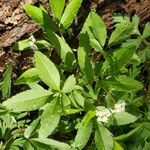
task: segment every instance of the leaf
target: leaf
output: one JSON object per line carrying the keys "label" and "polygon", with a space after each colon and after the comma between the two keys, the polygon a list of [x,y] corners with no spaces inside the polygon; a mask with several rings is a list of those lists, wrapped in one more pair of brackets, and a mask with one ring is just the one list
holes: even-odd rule
{"label": "leaf", "polygon": [[85,98],[76,90],[74,90],[72,94],[75,101],[76,103],[77,101],[77,104],[81,105],[80,106],[84,108],[84,104]]}
{"label": "leaf", "polygon": [[134,23],[128,22],[122,22],[124,23],[120,23],[119,26],[118,24],[115,30],[111,35],[109,40],[109,44],[110,46],[120,43],[128,38],[129,38],[129,36],[133,33],[134,27]]}
{"label": "leaf", "polygon": [[140,18],[135,14],[132,19],[132,21],[134,24],[134,33],[136,34],[140,34],[139,30],[139,26]]}
{"label": "leaf", "polygon": [[72,91],[73,90],[74,90],[76,84],[76,80],[74,76],[75,75],[72,75],[68,77],[64,84],[62,91],[64,93],[68,93]]}
{"label": "leaf", "polygon": [[95,37],[99,42],[102,46],[104,46],[107,36],[107,31],[105,25],[103,21],[100,17],[101,16],[99,16],[94,12],[96,11],[92,11],[90,14],[91,24],[91,30],[92,30]]}
{"label": "leaf", "polygon": [[30,43],[29,45],[30,40],[29,39],[25,39],[25,40],[18,41],[18,42],[14,44],[13,49],[15,50],[24,51],[29,49],[30,47]]}
{"label": "leaf", "polygon": [[43,139],[52,134],[53,130],[54,131],[58,124],[60,119],[60,110],[59,106],[58,99],[54,99],[53,101],[52,99],[52,102],[48,104],[47,105],[41,117],[41,120],[40,125],[41,125],[39,129],[39,138]]}
{"label": "leaf", "polygon": [[45,48],[49,50],[51,48],[51,44],[45,40],[41,39],[37,39],[35,42],[35,44],[38,48],[39,49],[45,49]]}
{"label": "leaf", "polygon": [[47,37],[48,39],[51,43],[56,49],[57,53],[58,53],[62,60],[65,64],[65,67],[68,69],[72,69],[72,67],[75,62],[75,57],[71,49],[64,39],[56,34],[50,31],[48,32],[46,32]]}
{"label": "leaf", "polygon": [[12,69],[12,65],[8,65],[5,72],[3,76],[3,81],[1,86],[2,94],[3,99],[6,99],[10,97],[11,93],[11,81]]}
{"label": "leaf", "polygon": [[94,48],[94,50],[98,52],[102,52],[102,48],[103,49],[100,44],[96,39],[90,39],[90,46],[91,44],[92,48]]}
{"label": "leaf", "polygon": [[36,83],[32,83],[28,84],[30,88],[31,89],[36,90],[40,89],[39,90],[41,89],[42,91],[44,88],[40,85]]}
{"label": "leaf", "polygon": [[115,121],[117,124],[118,125],[124,125],[132,123],[136,121],[137,119],[137,117],[133,115],[126,112],[121,112],[119,113],[115,113],[114,116]]}
{"label": "leaf", "polygon": [[66,109],[65,112],[67,115],[73,114],[81,112],[81,110],[79,109]]}
{"label": "leaf", "polygon": [[90,18],[90,14],[89,14],[86,20],[80,33],[79,47],[77,52],[79,65],[81,70],[86,76],[87,81],[92,80],[93,76],[92,63],[89,57],[90,52],[92,49],[91,45],[90,44],[90,39],[93,39],[94,38],[93,35],[90,30],[91,22]]}
{"label": "leaf", "polygon": [[72,146],[79,149],[83,149],[86,144],[88,141],[92,132],[93,124],[93,123],[94,122],[90,121],[86,124],[81,123],[77,132],[77,134],[73,143]]}
{"label": "leaf", "polygon": [[25,142],[23,146],[23,149],[30,150],[35,150],[36,148],[31,142],[30,140],[29,140]]}
{"label": "leaf", "polygon": [[65,10],[60,21],[60,22],[63,26],[66,30],[72,23],[75,18],[76,15],[81,5],[82,1],[83,0],[71,0],[65,9]]}
{"label": "leaf", "polygon": [[122,47],[135,46],[137,50],[137,48],[141,45],[142,40],[140,38],[138,39],[128,39],[124,42],[122,43]]}
{"label": "leaf", "polygon": [[136,132],[143,126],[141,125],[139,126],[138,126],[132,130],[125,134],[120,135],[116,137],[114,137],[114,140],[118,140],[116,141],[121,140],[125,140],[135,133]]}
{"label": "leaf", "polygon": [[84,117],[82,121],[82,124],[88,124],[89,121],[94,117],[95,117],[96,113],[95,111],[88,111]]}
{"label": "leaf", "polygon": [[58,142],[58,141],[46,138],[44,139],[36,138],[34,138],[30,140],[39,148],[48,149],[55,148],[59,150],[70,150],[70,146],[67,144],[62,142]]}
{"label": "leaf", "polygon": [[50,18],[46,12],[42,9],[35,6],[29,5],[31,4],[26,4],[24,7],[25,10],[28,15],[35,21],[43,28],[45,32],[48,30],[54,31],[54,32],[56,31],[56,27],[55,25]]}
{"label": "leaf", "polygon": [[147,22],[144,29],[143,33],[143,37],[146,38],[148,38],[150,35],[150,22]]}
{"label": "leaf", "polygon": [[1,106],[0,107],[0,116],[5,115],[8,111],[4,108]]}
{"label": "leaf", "polygon": [[71,103],[69,98],[66,94],[62,94],[61,100],[64,108],[70,106]]}
{"label": "leaf", "polygon": [[31,68],[33,69],[30,69],[26,71],[17,79],[15,83],[16,85],[21,84],[28,84],[39,81],[40,79],[37,72],[35,68]]}
{"label": "leaf", "polygon": [[86,76],[87,81],[92,80],[93,76],[92,62],[91,61],[88,55],[88,52],[87,54],[84,47],[79,47],[78,52],[78,59],[79,65],[82,71]]}
{"label": "leaf", "polygon": [[98,150],[112,150],[113,148],[113,138],[110,132],[101,124],[97,124],[97,128],[95,132],[95,142],[97,149]]}
{"label": "leaf", "polygon": [[40,52],[36,51],[34,56],[36,64],[35,64],[37,72],[43,82],[49,86],[53,89],[55,90],[59,90],[60,86],[60,77],[59,73],[57,69],[53,63],[50,59]]}
{"label": "leaf", "polygon": [[121,68],[127,64],[133,56],[135,51],[135,47],[134,47],[130,46],[132,47],[127,47],[121,48],[115,51],[112,56],[112,59],[111,59],[107,57],[106,60],[107,60],[106,63],[109,63],[110,67],[111,74],[113,74],[119,72]]}
{"label": "leaf", "polygon": [[65,4],[65,0],[49,0],[51,10],[55,17],[59,20],[61,19],[62,13],[64,9]]}
{"label": "leaf", "polygon": [[111,74],[114,74],[120,71],[120,69],[124,67],[131,59],[133,56],[135,52],[135,47],[133,46],[129,46],[127,47],[121,48],[115,51],[115,53],[114,51],[112,55],[108,53],[104,52],[104,56],[106,59],[106,60],[103,65],[103,68],[101,69],[105,69],[106,66],[108,70]]}
{"label": "leaf", "polygon": [[38,126],[39,126],[40,120],[38,117],[37,119],[32,122],[26,129],[24,133],[24,136],[27,138],[31,137],[33,133],[37,130]]}
{"label": "leaf", "polygon": [[129,77],[125,76],[120,76],[116,77],[110,77],[109,79],[100,81],[104,88],[115,91],[134,91],[139,90],[144,87],[143,86],[140,82],[139,82]]}
{"label": "leaf", "polygon": [[[21,138],[16,138],[18,139],[13,140],[7,148],[13,150],[20,150],[21,146],[22,148],[24,143],[25,143],[25,139]],[[31,150],[32,150],[32,149],[31,148]]]}
{"label": "leaf", "polygon": [[114,142],[114,146],[113,150],[123,150],[123,149],[120,144],[115,141]]}
{"label": "leaf", "polygon": [[18,94],[10,98],[1,104],[4,106],[8,109],[13,111],[14,112],[28,111],[32,111],[37,109],[41,107],[45,104],[47,103],[48,99],[49,98],[51,94],[50,91],[38,89],[39,90],[28,90],[24,92]]}

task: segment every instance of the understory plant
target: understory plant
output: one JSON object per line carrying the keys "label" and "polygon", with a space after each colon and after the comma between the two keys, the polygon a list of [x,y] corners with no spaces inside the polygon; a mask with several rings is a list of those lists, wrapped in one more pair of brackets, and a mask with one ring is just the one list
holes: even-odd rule
{"label": "understory plant", "polygon": [[[80,150],[84,149],[89,150],[148,150],[150,147],[150,108],[149,100],[150,88],[149,80],[150,72],[150,43],[148,42],[150,35],[150,25],[148,21],[142,33],[138,28],[139,17],[135,15],[131,20],[128,17],[114,16],[114,22],[116,22],[115,29],[110,35],[108,35],[106,26],[101,18],[95,10],[91,10],[84,23],[79,35],[79,44],[75,48],[71,48],[70,44],[66,42],[66,38],[72,35],[71,26],[81,5],[82,0],[72,0],[66,4],[64,0],[50,0],[51,18],[42,4],[38,7],[27,4],[24,7],[25,12],[43,29],[44,37],[37,39],[32,36],[29,38],[18,42],[14,47],[20,51],[31,50],[34,52],[34,67],[26,71],[14,82],[14,86],[23,84],[27,86],[28,90],[19,93],[11,96],[11,83],[12,65],[7,67],[0,85],[2,93],[2,103],[0,106],[0,145],[1,149],[20,150],[20,149],[29,150],[52,150]],[[147,75],[143,77],[139,76],[145,72],[142,70],[146,70]],[[57,53],[57,58],[53,57],[51,53]]]}

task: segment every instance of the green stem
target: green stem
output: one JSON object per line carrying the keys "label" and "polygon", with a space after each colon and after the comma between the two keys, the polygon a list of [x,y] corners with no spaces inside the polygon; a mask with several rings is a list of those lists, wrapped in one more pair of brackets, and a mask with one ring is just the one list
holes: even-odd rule
{"label": "green stem", "polygon": [[138,34],[139,38],[140,37],[144,44],[148,46],[149,47],[150,47],[150,43],[148,42],[147,41],[141,34]]}

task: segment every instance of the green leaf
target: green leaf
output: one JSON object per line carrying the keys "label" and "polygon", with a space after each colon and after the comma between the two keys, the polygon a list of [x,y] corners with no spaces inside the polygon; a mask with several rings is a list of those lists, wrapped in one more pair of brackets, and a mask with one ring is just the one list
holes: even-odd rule
{"label": "green leaf", "polygon": [[131,46],[129,46],[127,47],[121,48],[115,51],[115,53],[114,51],[112,55],[106,52],[104,52],[104,56],[106,60],[103,65],[103,66],[102,70],[105,71],[106,71],[106,70],[110,72],[110,74],[114,74],[120,71],[120,69],[124,67],[131,59],[133,56],[135,51],[135,47]]}
{"label": "green leaf", "polygon": [[49,0],[51,10],[53,14],[56,18],[60,20],[62,15],[62,13],[64,9],[65,4],[65,0]]}
{"label": "green leaf", "polygon": [[48,149],[50,149],[55,148],[59,150],[70,150],[70,146],[67,144],[62,142],[58,142],[58,141],[46,138],[47,139],[34,138],[30,140],[39,148]]}
{"label": "green leaf", "polygon": [[83,0],[71,0],[65,9],[65,10],[63,14],[60,22],[63,26],[66,30],[72,23],[75,18],[76,15],[81,5],[82,1]]}
{"label": "green leaf", "polygon": [[96,113],[96,111],[88,111],[84,117],[82,121],[83,124],[88,124],[89,121],[94,117],[95,117]]}
{"label": "green leaf", "polygon": [[27,138],[31,137],[33,133],[37,130],[38,126],[39,126],[40,120],[38,117],[37,119],[32,122],[26,129],[24,133],[24,136]]}
{"label": "green leaf", "polygon": [[124,23],[120,23],[119,26],[118,24],[115,30],[111,35],[109,40],[109,44],[110,46],[120,43],[130,37],[131,33],[132,34],[134,30],[134,23],[128,22],[122,22]]}
{"label": "green leaf", "polygon": [[139,30],[138,26],[139,27],[140,18],[135,14],[132,19],[132,21],[134,24],[134,33],[136,34],[140,34]]}
{"label": "green leaf", "polygon": [[48,32],[46,32],[47,37],[51,44],[55,47],[57,52],[61,58],[62,60],[65,64],[68,69],[72,69],[72,67],[75,62],[75,57],[71,49],[64,39],[61,37],[60,37],[56,34],[50,31]]}
{"label": "green leaf", "polygon": [[37,72],[43,82],[49,86],[53,89],[55,90],[59,90],[60,86],[60,76],[58,71],[56,67],[50,59],[40,52],[36,51],[38,52],[35,52],[35,56],[34,54],[36,64],[35,64]]}
{"label": "green leaf", "polygon": [[143,126],[141,125],[139,126],[138,126],[132,130],[125,134],[120,135],[116,137],[114,137],[114,140],[118,140],[116,141],[121,140],[125,140],[135,133],[136,132]]}
{"label": "green leaf", "polygon": [[39,48],[37,49],[45,49],[45,48],[49,50],[51,48],[51,44],[45,40],[41,39],[39,39],[35,41],[35,45]]}
{"label": "green leaf", "polygon": [[23,149],[30,150],[35,150],[36,148],[37,147],[33,145],[30,140],[29,140],[25,142],[23,146]]}
{"label": "green leaf", "polygon": [[2,94],[3,99],[6,99],[10,97],[11,91],[11,81],[12,69],[12,65],[8,65],[4,74],[3,75],[3,81],[1,86]]}
{"label": "green leaf", "polygon": [[74,76],[75,75],[72,75],[68,77],[64,84],[62,91],[64,93],[68,93],[72,91],[73,90],[74,90],[76,84],[76,80]]}
{"label": "green leaf", "polygon": [[93,11],[90,13],[91,25],[91,30],[92,30],[95,37],[103,47],[105,44],[105,43],[107,36],[107,31],[105,25],[103,21],[100,17],[100,16],[95,13],[95,11]]}
{"label": "green leaf", "polygon": [[95,39],[90,39],[90,45],[93,47],[91,48],[95,48],[93,49],[98,52],[102,52],[103,49],[100,43]]}
{"label": "green leaf", "polygon": [[99,82],[102,83],[103,87],[110,90],[117,91],[132,91],[141,90],[139,89],[143,88],[142,84],[139,82],[129,77],[124,76],[121,76],[117,77],[111,77],[106,80],[103,80]]}
{"label": "green leaf", "polygon": [[77,132],[77,134],[75,138],[75,140],[72,145],[74,147],[79,149],[83,149],[86,144],[88,141],[92,132],[93,124],[92,120],[91,122],[90,120],[87,124],[81,123]]}
{"label": "green leaf", "polygon": [[117,124],[118,125],[124,125],[132,123],[136,121],[137,119],[137,117],[133,115],[126,112],[121,112],[119,113],[115,113],[114,116],[115,121]]}
{"label": "green leaf", "polygon": [[45,104],[47,103],[48,99],[49,98],[51,94],[50,91],[38,89],[39,90],[35,89],[37,90],[28,90],[24,92],[18,94],[10,98],[1,104],[4,106],[8,109],[13,111],[14,112],[28,111],[32,111],[37,109],[41,107]]}
{"label": "green leaf", "polygon": [[40,125],[41,125],[39,129],[39,138],[43,138],[41,139],[47,138],[47,136],[51,135],[53,131],[54,131],[58,124],[60,119],[60,110],[58,101],[58,97],[57,99],[54,99],[51,103],[47,104],[47,105],[41,117],[41,120]]}
{"label": "green leaf", "polygon": [[77,52],[79,65],[81,70],[85,75],[87,80],[92,80],[93,76],[92,63],[89,57],[90,52],[92,49],[91,45],[90,44],[90,39],[94,39],[93,35],[90,30],[91,22],[90,18],[90,14],[89,14],[84,24],[81,32],[80,33],[79,47]]}
{"label": "green leaf", "polygon": [[114,142],[114,146],[113,150],[123,150],[123,149],[120,144],[115,141]]}
{"label": "green leaf", "polygon": [[87,54],[84,48],[85,47],[79,47],[78,52],[78,59],[79,65],[82,71],[86,76],[86,79],[89,80],[87,81],[92,80],[93,76],[92,62],[91,61],[88,55],[88,52]]}
{"label": "green leaf", "polygon": [[35,89],[39,90],[37,89],[43,89],[41,90],[45,89],[40,85],[36,83],[32,83],[28,84],[31,90],[32,89],[37,90]]}
{"label": "green leaf", "polygon": [[62,94],[61,100],[64,108],[68,108],[66,107],[70,106],[71,103],[69,98],[67,94]]}
{"label": "green leaf", "polygon": [[112,150],[113,148],[113,138],[110,132],[101,124],[97,124],[97,128],[95,132],[95,142],[97,149],[98,150]]}
{"label": "green leaf", "polygon": [[146,38],[148,38],[150,35],[150,22],[148,22],[145,26],[143,33],[143,37]]}
{"label": "green leaf", "polygon": [[33,42],[32,37],[29,38],[24,40],[19,41],[13,45],[13,48],[14,50],[25,51],[33,48],[30,47],[32,47],[30,43],[30,42],[35,44],[39,50],[40,49],[45,48],[50,49],[51,46],[50,43],[49,43],[45,40],[41,40],[39,39]]}
{"label": "green leaf", "polygon": [[124,42],[122,43],[122,47],[124,47],[135,46],[137,50],[137,48],[141,45],[142,40],[140,38],[138,39],[128,39]]}
{"label": "green leaf", "polygon": [[79,109],[66,109],[65,112],[67,115],[73,114],[81,112],[81,110]]}
{"label": "green leaf", "polygon": [[43,28],[45,32],[48,30],[54,31],[54,32],[56,31],[56,27],[55,25],[50,18],[46,12],[42,9],[35,6],[29,5],[31,4],[26,4],[24,7],[25,10],[28,15],[35,21]]}
{"label": "green leaf", "polygon": [[17,79],[15,83],[16,85],[21,84],[28,84],[39,81],[40,79],[37,72],[35,68],[31,68],[33,69],[30,69],[26,71]]}
{"label": "green leaf", "polygon": [[80,105],[83,109],[84,108],[84,104],[85,98],[76,90],[74,90],[72,94],[73,97],[76,103]]}
{"label": "green leaf", "polygon": [[28,39],[23,40],[19,41],[16,43],[15,44],[13,47],[14,50],[24,51],[29,49],[30,47],[30,43],[29,45],[30,40]]}

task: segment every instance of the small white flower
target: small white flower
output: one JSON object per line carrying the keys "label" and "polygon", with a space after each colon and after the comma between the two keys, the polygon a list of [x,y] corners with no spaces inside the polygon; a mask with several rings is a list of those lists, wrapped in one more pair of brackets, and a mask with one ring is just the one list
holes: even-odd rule
{"label": "small white flower", "polygon": [[118,101],[115,105],[113,110],[112,108],[111,111],[113,113],[119,113],[124,111],[125,109],[126,103],[122,100]]}
{"label": "small white flower", "polygon": [[30,44],[30,46],[33,50],[38,48],[37,47],[35,44],[36,40],[33,35],[30,37],[29,46]]}
{"label": "small white flower", "polygon": [[98,106],[96,111],[97,121],[100,122],[106,122],[107,123],[109,118],[111,115],[111,114],[110,110],[105,107],[101,106]]}

